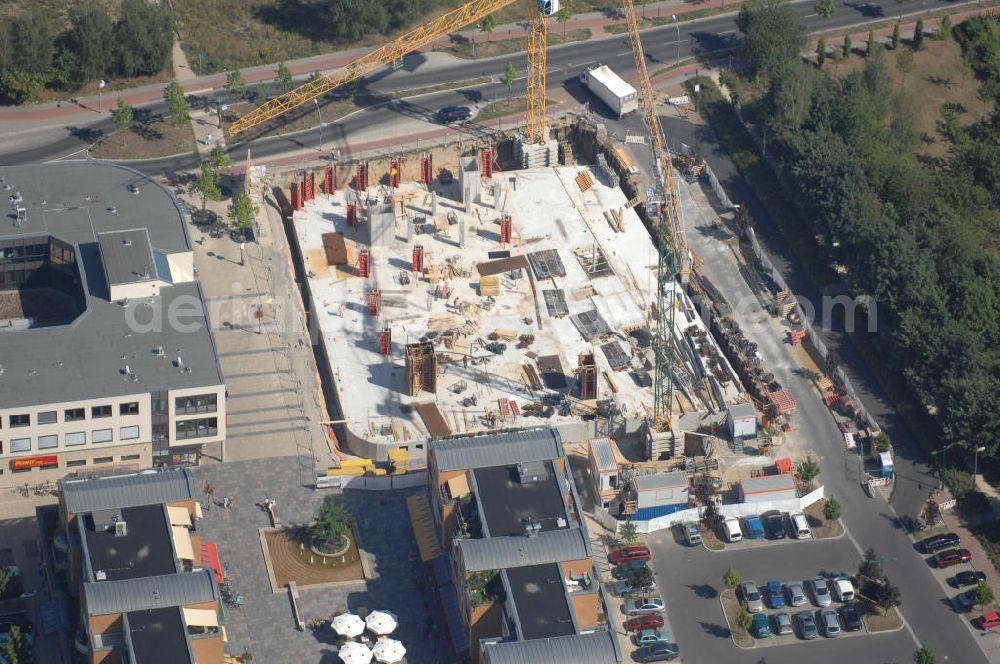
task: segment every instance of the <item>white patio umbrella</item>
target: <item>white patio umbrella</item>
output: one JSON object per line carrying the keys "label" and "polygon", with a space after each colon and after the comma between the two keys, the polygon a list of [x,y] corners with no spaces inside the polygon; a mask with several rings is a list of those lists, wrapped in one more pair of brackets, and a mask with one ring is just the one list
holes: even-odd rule
{"label": "white patio umbrella", "polygon": [[365,627],[365,623],[358,615],[351,613],[344,613],[334,617],[331,622],[332,627],[337,634],[350,638],[355,638],[364,632]]}
{"label": "white patio umbrella", "polygon": [[398,626],[398,619],[393,613],[383,610],[377,610],[372,612],[366,617],[365,622],[369,630],[378,635],[386,635],[392,633]]}
{"label": "white patio umbrella", "polygon": [[402,661],[406,653],[406,650],[402,643],[393,639],[382,639],[375,644],[372,651],[376,660],[385,664],[395,664]]}
{"label": "white patio umbrella", "polygon": [[338,655],[345,664],[368,664],[371,662],[373,655],[372,651],[364,644],[358,642],[350,641],[339,648]]}

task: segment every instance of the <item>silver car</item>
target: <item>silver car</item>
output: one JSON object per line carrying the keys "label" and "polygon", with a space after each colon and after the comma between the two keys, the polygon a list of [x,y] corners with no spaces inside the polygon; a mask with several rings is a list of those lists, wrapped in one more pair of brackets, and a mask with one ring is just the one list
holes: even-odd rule
{"label": "silver car", "polygon": [[791,619],[788,613],[784,612],[780,612],[774,616],[775,634],[780,635],[790,634],[793,633],[793,628]]}
{"label": "silver car", "polygon": [[838,636],[841,631],[838,614],[834,609],[825,609],[820,612],[820,620],[823,632],[826,637],[831,638]]}
{"label": "silver car", "polygon": [[802,585],[797,582],[785,584],[788,606],[801,606],[806,604],[808,600],[805,595]]}
{"label": "silver car", "polygon": [[665,608],[665,604],[662,598],[658,597],[633,597],[625,601],[625,610],[628,615],[634,616],[662,612]]}
{"label": "silver car", "polygon": [[742,594],[747,606],[747,610],[751,613],[756,613],[764,611],[764,605],[762,597],[755,583],[751,581],[742,582],[741,588]]}
{"label": "silver car", "polygon": [[807,585],[809,586],[814,598],[816,605],[822,608],[831,606],[832,600],[831,595],[826,580],[818,576],[812,578],[807,581]]}

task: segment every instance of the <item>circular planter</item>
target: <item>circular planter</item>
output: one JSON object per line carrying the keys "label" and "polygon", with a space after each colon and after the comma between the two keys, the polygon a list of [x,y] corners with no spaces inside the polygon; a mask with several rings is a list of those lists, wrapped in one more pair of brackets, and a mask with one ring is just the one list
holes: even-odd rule
{"label": "circular planter", "polygon": [[319,549],[311,543],[310,544],[309,548],[311,552],[318,556],[325,557],[335,557],[345,555],[350,548],[351,544],[351,539],[348,535],[345,539],[345,544],[339,550],[331,552],[326,552]]}

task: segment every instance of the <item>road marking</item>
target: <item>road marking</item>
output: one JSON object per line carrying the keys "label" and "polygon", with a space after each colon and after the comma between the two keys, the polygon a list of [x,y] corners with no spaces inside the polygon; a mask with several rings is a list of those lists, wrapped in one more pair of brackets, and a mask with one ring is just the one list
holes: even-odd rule
{"label": "road marking", "polygon": [[731,29],[733,30],[729,30],[716,33],[721,36],[721,35],[725,35],[735,33],[738,31],[735,29]]}

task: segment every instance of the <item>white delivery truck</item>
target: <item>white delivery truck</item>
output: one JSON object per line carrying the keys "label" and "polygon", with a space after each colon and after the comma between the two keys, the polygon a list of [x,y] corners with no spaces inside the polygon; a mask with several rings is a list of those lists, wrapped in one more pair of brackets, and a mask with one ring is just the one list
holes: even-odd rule
{"label": "white delivery truck", "polygon": [[602,100],[619,118],[630,112],[638,110],[638,95],[636,89],[616,74],[607,65],[598,65],[585,70],[580,76],[581,82],[594,94]]}

